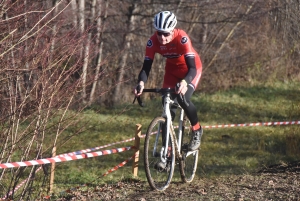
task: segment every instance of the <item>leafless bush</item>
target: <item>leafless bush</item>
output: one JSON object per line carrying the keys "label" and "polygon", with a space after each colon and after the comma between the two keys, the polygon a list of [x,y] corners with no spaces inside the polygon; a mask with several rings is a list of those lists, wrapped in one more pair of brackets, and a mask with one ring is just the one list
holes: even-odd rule
{"label": "leafless bush", "polygon": [[[85,108],[87,104],[81,92],[85,86],[89,86],[95,81],[92,68],[86,76],[83,86],[82,69],[84,58],[82,45],[86,40],[88,31],[82,34],[74,27],[65,27],[70,21],[63,15],[59,15],[59,10],[43,8],[38,2],[26,5],[16,1],[16,6],[7,5],[6,18],[0,24],[1,29],[6,31],[2,33],[0,50],[1,54],[1,88],[0,92],[1,118],[1,135],[0,139],[2,146],[0,150],[0,163],[7,163],[15,161],[24,161],[38,159],[52,156],[52,148],[62,146],[66,141],[80,133],[82,128],[74,132],[73,136],[63,136],[64,130],[70,126],[75,125],[81,119],[76,115]],[[42,176],[36,185],[40,185],[37,191],[33,189],[36,167],[22,167],[11,169],[1,169],[0,173],[1,187],[1,195],[15,197],[13,190],[19,182],[29,177],[23,189],[18,195],[18,199],[25,198],[35,193],[48,191],[47,175]],[[96,46],[91,43],[89,52],[90,64],[96,57]],[[58,3],[62,10],[67,9],[69,4]]]}

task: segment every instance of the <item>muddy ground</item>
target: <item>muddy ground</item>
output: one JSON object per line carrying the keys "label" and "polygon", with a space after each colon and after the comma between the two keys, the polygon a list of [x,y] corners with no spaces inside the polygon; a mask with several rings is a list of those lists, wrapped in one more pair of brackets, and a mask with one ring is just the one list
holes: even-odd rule
{"label": "muddy ground", "polygon": [[191,184],[175,183],[173,182],[167,190],[163,192],[151,191],[147,182],[137,181],[138,180],[123,181],[116,184],[108,185],[96,186],[87,190],[79,190],[73,191],[58,200],[121,200],[139,201],[158,200],[187,200],[191,201],[196,200],[239,200],[237,201],[247,200],[300,200],[300,161],[287,164],[274,165],[261,170],[254,174],[222,176],[217,178],[196,178]]}

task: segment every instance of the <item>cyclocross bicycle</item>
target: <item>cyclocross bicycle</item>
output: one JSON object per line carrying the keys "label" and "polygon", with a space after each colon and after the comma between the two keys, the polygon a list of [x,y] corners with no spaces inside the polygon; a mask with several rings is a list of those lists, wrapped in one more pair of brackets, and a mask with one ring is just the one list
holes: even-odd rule
{"label": "cyclocross bicycle", "polygon": [[[161,116],[154,118],[150,124],[147,130],[144,143],[144,163],[146,175],[149,184],[153,190],[164,191],[169,186],[172,179],[175,167],[175,164],[179,164],[180,175],[183,182],[187,183],[192,181],[196,172],[198,160],[198,150],[192,151],[188,151],[188,146],[192,133],[190,123],[183,110],[178,103],[174,102],[171,98],[171,93],[175,93],[175,89],[165,88],[159,89],[144,89],[143,92],[150,92],[159,93],[164,96],[163,112]],[[170,109],[172,105],[177,107],[180,110],[179,115],[178,126],[174,126],[172,120]],[[144,105],[140,97],[136,97],[141,107],[145,106]],[[189,104],[185,100],[183,95],[182,97],[185,104]]]}

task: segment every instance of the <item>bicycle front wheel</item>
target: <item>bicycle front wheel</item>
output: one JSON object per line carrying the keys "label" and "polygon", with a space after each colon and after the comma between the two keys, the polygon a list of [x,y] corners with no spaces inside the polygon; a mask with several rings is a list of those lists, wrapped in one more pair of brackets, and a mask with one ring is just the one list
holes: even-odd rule
{"label": "bicycle front wheel", "polygon": [[164,160],[163,151],[165,146],[166,145],[162,143],[165,142],[164,137],[167,135],[163,133],[163,126],[165,126],[166,120],[162,117],[156,117],[151,123],[148,128],[145,139],[144,146],[144,163],[146,175],[149,184],[153,190],[163,191],[169,186],[173,176],[175,165],[175,152],[173,135],[169,135],[168,150],[167,155],[164,162],[162,159]]}
{"label": "bicycle front wheel", "polygon": [[193,133],[192,132],[189,120],[185,119],[184,122],[182,130],[183,135],[182,136],[182,143],[181,150],[182,158],[179,163],[180,172],[182,181],[186,183],[190,183],[193,180],[196,173],[198,160],[198,150],[194,151],[188,151],[188,145]]}

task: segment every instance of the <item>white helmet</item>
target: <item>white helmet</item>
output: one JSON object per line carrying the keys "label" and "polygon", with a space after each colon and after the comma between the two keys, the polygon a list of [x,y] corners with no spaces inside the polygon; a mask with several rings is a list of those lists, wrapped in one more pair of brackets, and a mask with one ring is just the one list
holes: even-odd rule
{"label": "white helmet", "polygon": [[175,27],[177,23],[177,21],[176,17],[172,12],[168,11],[162,11],[155,15],[154,20],[154,28],[158,31],[164,32],[168,32],[168,33],[172,31]]}

